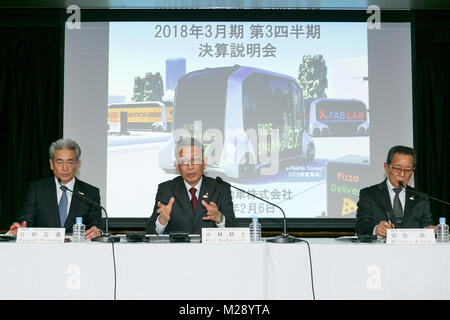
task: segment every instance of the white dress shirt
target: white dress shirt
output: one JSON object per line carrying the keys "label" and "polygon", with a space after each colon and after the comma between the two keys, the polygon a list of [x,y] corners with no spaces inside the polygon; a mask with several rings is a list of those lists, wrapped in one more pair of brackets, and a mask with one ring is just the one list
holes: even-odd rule
{"label": "white dress shirt", "polygon": [[[156,225],[155,230],[158,235],[163,234],[165,229],[166,225],[162,225],[159,221],[159,219],[156,219]],[[202,177],[200,180],[194,188],[197,190],[195,194],[198,200],[197,205],[202,205],[201,202],[202,199],[199,199],[200,191],[202,181]],[[183,181],[184,183],[188,194],[189,200],[192,201],[192,196],[190,192],[188,191],[192,188],[191,187],[184,179]],[[216,222],[217,227],[221,228],[225,227],[225,217],[222,213],[222,221],[217,224]]]}

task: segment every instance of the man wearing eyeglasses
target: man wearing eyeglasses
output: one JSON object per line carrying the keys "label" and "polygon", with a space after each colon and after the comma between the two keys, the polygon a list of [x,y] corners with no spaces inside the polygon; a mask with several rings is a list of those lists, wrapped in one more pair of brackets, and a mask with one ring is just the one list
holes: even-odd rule
{"label": "man wearing eyeglasses", "polygon": [[190,234],[201,234],[201,228],[220,227],[238,227],[234,213],[230,188],[218,183],[214,179],[207,177],[203,174],[207,163],[203,153],[203,146],[198,140],[191,138],[185,138],[178,142],[175,148],[175,168],[181,175],[171,180],[159,184],[153,212],[146,225],[146,232],[160,234],[174,232],[186,232]]}
{"label": "man wearing eyeglasses", "polygon": [[18,220],[21,223],[14,222],[9,231],[10,234],[16,235],[18,227],[40,227],[65,228],[67,233],[72,233],[72,228],[76,221],[76,217],[82,217],[83,224],[87,225],[85,235],[86,239],[91,239],[101,235],[102,222],[101,219],[101,212],[99,208],[73,195],[70,190],[84,194],[87,198],[99,204],[100,206],[100,194],[98,188],[86,183],[75,177],[80,164],[81,149],[77,143],[70,139],[59,139],[51,144],[49,150],[50,160],[49,158],[50,169],[54,172],[52,177],[31,182],[28,191],[26,199],[20,216]]}
{"label": "man wearing eyeglasses", "polygon": [[394,146],[389,151],[384,167],[387,177],[382,183],[366,188],[360,190],[356,220],[356,232],[358,235],[369,234],[385,237],[387,236],[387,229],[394,228],[431,228],[436,229],[433,225],[429,202],[425,197],[414,196],[409,190],[415,190],[407,185],[415,169],[415,153],[413,149],[405,146]]}

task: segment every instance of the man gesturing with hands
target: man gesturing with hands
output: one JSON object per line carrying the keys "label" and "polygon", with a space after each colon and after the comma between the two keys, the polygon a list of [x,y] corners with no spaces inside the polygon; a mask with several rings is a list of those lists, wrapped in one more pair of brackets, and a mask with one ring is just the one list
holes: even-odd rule
{"label": "man gesturing with hands", "polygon": [[194,138],[186,138],[178,142],[175,149],[175,167],[180,174],[178,177],[160,184],[156,196],[154,210],[146,225],[147,232],[160,234],[174,232],[186,232],[190,234],[200,234],[203,227],[238,227],[234,214],[230,188],[218,183],[214,179],[207,177],[203,174],[206,164],[206,160],[203,155],[203,145]]}
{"label": "man gesturing with hands", "polygon": [[176,198],[172,197],[167,205],[162,204],[159,200],[157,203],[157,207],[158,206],[157,212],[159,215],[158,220],[161,225],[165,226],[170,220],[170,216],[172,209],[173,204]]}

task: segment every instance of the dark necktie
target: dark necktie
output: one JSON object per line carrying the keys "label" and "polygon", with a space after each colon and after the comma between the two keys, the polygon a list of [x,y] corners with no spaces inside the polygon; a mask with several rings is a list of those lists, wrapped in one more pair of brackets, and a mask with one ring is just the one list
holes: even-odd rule
{"label": "dark necktie", "polygon": [[63,192],[58,206],[59,210],[60,221],[61,227],[64,227],[65,222],[67,215],[67,209],[68,201],[66,191],[66,189],[62,187],[60,187]]}
{"label": "dark necktie", "polygon": [[189,191],[192,197],[192,200],[191,201],[194,212],[196,211],[197,202],[197,198],[195,194],[197,190],[196,188],[192,187],[189,190]]}
{"label": "dark necktie", "polygon": [[399,198],[399,193],[400,193],[402,189],[400,188],[394,188],[393,190],[395,193],[395,195],[393,203],[393,212],[395,217],[396,223],[401,223],[401,222],[403,215],[403,208],[401,202]]}

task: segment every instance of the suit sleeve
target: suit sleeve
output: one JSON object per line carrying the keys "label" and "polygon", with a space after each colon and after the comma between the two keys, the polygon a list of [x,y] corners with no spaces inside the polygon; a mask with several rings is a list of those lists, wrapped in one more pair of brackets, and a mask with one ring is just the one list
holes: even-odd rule
{"label": "suit sleeve", "polygon": [[221,201],[219,207],[219,209],[224,216],[225,218],[225,227],[238,227],[238,223],[235,217],[233,206],[233,205],[230,188],[225,187]]}
{"label": "suit sleeve", "polygon": [[432,225],[434,225],[432,218],[430,206],[430,202],[427,200],[428,201],[424,201],[423,207],[424,205],[423,213],[421,221],[421,227],[423,228]]}
{"label": "suit sleeve", "polygon": [[363,235],[372,234],[373,230],[376,225],[374,219],[370,195],[367,189],[361,189],[359,199],[357,205],[358,209],[356,215],[356,233],[359,235]]}
{"label": "suit sleeve", "polygon": [[[104,231],[104,227],[102,219],[102,211],[100,208],[90,204],[87,219],[86,228],[88,229],[94,226],[95,226],[99,229]],[[94,188],[92,192],[92,201],[96,203],[101,207],[100,191],[98,188]]]}
{"label": "suit sleeve", "polygon": [[155,197],[155,201],[153,210],[152,214],[148,220],[147,219],[146,228],[146,232],[149,234],[156,234],[155,227],[156,219],[157,219],[159,215],[157,212],[158,208],[157,204],[159,200],[160,201],[163,203],[167,203],[161,200],[161,198],[162,191],[161,190],[161,185],[159,185],[158,188],[157,193]]}
{"label": "suit sleeve", "polygon": [[27,193],[26,199],[23,205],[22,210],[18,219],[17,222],[21,223],[24,221],[28,222],[27,223],[27,227],[34,227],[36,223],[35,221],[37,206],[37,194],[36,190],[35,183],[31,182],[29,186]]}

